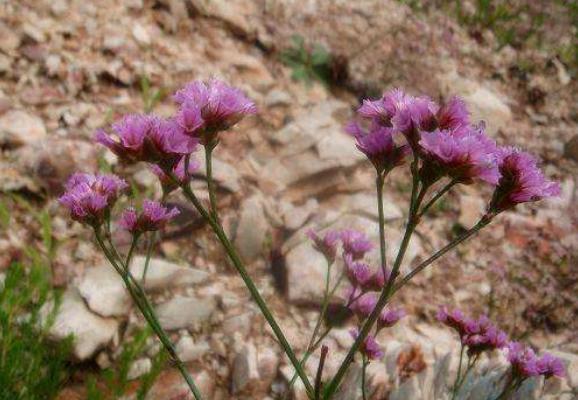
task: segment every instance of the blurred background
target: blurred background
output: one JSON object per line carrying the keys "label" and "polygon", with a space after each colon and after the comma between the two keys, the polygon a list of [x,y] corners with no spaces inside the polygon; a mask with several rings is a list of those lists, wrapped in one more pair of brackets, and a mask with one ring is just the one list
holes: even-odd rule
{"label": "blurred background", "polygon": [[[113,155],[92,143],[93,132],[127,113],[147,111],[169,116],[175,109],[169,95],[189,80],[217,77],[241,88],[258,105],[259,115],[245,120],[225,136],[216,153],[215,172],[224,224],[293,345],[303,352],[313,327],[324,285],[324,262],[304,238],[310,227],[357,227],[377,238],[373,170],[342,129],[362,99],[395,87],[443,101],[454,95],[464,96],[474,119],[486,121],[488,131],[499,143],[524,147],[541,158],[547,176],[562,182],[562,197],[505,213],[478,237],[432,266],[394,299],[410,316],[381,337],[387,362],[371,364],[372,399],[431,399],[424,385],[438,361],[456,349],[457,339],[434,320],[438,305],[457,306],[474,315],[486,313],[513,337],[558,354],[571,364],[568,377],[534,398],[575,398],[578,385],[577,299],[578,221],[578,102],[576,98],[578,63],[578,3],[573,1],[321,0],[0,0],[0,331],[0,399],[188,399],[181,377],[171,367],[94,244],[89,230],[71,221],[56,201],[68,176],[76,171],[115,171],[131,182],[131,202],[161,195],[154,176],[145,166],[121,166]],[[208,399],[281,399],[293,372],[261,316],[199,216],[177,195],[170,201],[182,210],[178,220],[163,232],[156,246],[147,287],[164,325]],[[473,225],[482,214],[492,192],[488,186],[478,185],[457,188],[424,220],[411,244],[402,273]],[[386,233],[391,252],[399,242],[410,188],[407,169],[399,169],[386,181]],[[331,349],[326,373],[333,372],[350,343],[347,316],[326,339]],[[202,171],[193,185],[202,198],[207,198]],[[314,355],[306,367],[314,375],[318,361]],[[129,239],[119,233],[115,239],[124,250]],[[303,389],[297,384],[291,395],[301,399]]]}

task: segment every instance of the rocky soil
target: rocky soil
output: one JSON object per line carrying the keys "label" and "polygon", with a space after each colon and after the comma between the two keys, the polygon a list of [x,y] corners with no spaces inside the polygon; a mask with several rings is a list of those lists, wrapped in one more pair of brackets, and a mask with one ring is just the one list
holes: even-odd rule
{"label": "rocky soil", "polygon": [[[568,362],[569,378],[536,389],[525,398],[573,399],[578,389],[577,303],[578,261],[578,124],[577,81],[560,61],[537,49],[516,50],[508,46],[495,52],[490,34],[481,45],[450,17],[434,10],[422,15],[395,1],[193,0],[24,0],[0,2],[0,190],[6,195],[18,193],[53,214],[53,233],[59,243],[53,265],[53,284],[66,290],[52,335],[56,339],[75,333],[74,356],[79,368],[110,365],[126,339],[144,323],[120,281],[98,252],[88,231],[68,219],[55,200],[65,180],[74,170],[94,171],[105,164],[126,175],[142,190],[155,185],[153,176],[145,167],[128,168],[90,142],[94,131],[127,112],[141,112],[148,102],[140,86],[144,78],[168,95],[188,80],[218,76],[245,90],[261,111],[225,137],[216,154],[215,171],[223,219],[258,286],[296,349],[303,352],[313,327],[323,287],[325,263],[306,240],[305,231],[313,226],[358,227],[377,239],[377,214],[372,171],[342,128],[362,97],[396,86],[441,100],[458,93],[469,103],[475,118],[484,119],[497,142],[524,146],[541,157],[547,174],[563,183],[560,199],[524,207],[502,216],[474,240],[434,265],[398,296],[396,302],[408,309],[409,317],[379,338],[387,353],[383,363],[373,363],[369,370],[372,399],[435,399],[456,365],[457,339],[435,322],[434,312],[441,303],[460,307],[472,313],[486,312],[513,336],[560,355]],[[174,197],[183,212],[177,223],[165,232],[156,250],[146,283],[162,323],[208,399],[279,399],[293,372],[263,318],[198,215],[182,199]],[[421,226],[408,251],[403,272],[478,220],[490,193],[486,186],[459,187]],[[334,54],[331,84],[295,82],[278,57],[296,32],[310,43],[321,43]],[[12,228],[0,235],[0,272],[27,246],[41,240],[38,226],[25,207],[15,205]],[[399,242],[409,192],[407,172],[399,170],[389,180],[386,193],[387,236],[392,258]],[[167,368],[153,389],[149,399],[181,399],[186,388],[176,372]],[[325,373],[333,374],[350,341],[347,320],[327,337],[330,354]],[[84,399],[83,375],[79,373],[60,398]],[[131,376],[136,379],[150,367],[150,358],[136,360]],[[481,399],[491,381],[472,387],[468,399]],[[174,109],[168,98],[153,109],[164,116]],[[501,368],[503,358],[486,360],[483,368]],[[361,398],[351,384],[341,399]],[[202,197],[207,197],[201,174],[194,185]],[[311,376],[317,370],[318,354],[306,365]],[[145,259],[138,257],[132,267],[139,276]],[[293,396],[303,399],[303,389],[296,384]],[[347,380],[354,381],[359,370],[353,367]],[[148,356],[159,350],[152,340]],[[119,235],[116,242],[127,245],[127,238]],[[521,64],[529,62],[533,68],[521,70]]]}

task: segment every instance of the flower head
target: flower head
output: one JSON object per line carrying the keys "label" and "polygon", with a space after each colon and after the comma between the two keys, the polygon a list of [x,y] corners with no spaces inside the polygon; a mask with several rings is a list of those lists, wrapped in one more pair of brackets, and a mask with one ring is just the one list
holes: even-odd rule
{"label": "flower head", "polygon": [[184,155],[192,153],[195,149],[197,140],[185,135],[182,129],[175,120],[168,120],[149,115],[138,115],[134,114],[126,116],[118,122],[112,125],[113,135],[99,129],[96,134],[96,141],[105,146],[125,161],[132,162],[144,161],[172,166]]}
{"label": "flower head", "polygon": [[344,252],[350,254],[353,260],[355,260],[363,258],[365,254],[373,248],[373,244],[366,235],[362,232],[352,229],[345,229],[340,232],[340,236],[342,243]]}
{"label": "flower head", "polygon": [[556,182],[546,179],[542,172],[537,165],[537,160],[530,154],[511,147],[506,147],[499,150],[499,169],[502,177],[499,181],[490,207],[493,211],[498,212],[512,208],[521,203],[537,201],[549,197],[558,196],[560,193],[560,185]]}
{"label": "flower head", "polygon": [[353,257],[350,253],[345,253],[344,257],[345,265],[345,271],[347,276],[353,287],[358,288],[364,288],[370,281],[372,277],[372,273],[371,269],[369,265],[363,262],[355,261]]}
{"label": "flower head", "polygon": [[243,92],[217,79],[213,79],[207,82],[195,81],[188,83],[185,87],[174,94],[173,98],[181,107],[179,121],[190,120],[194,128],[186,131],[198,137],[204,145],[211,143],[215,138],[218,132],[229,128],[237,123],[246,115],[255,114],[257,110],[254,103],[246,97]]}
{"label": "flower head", "polygon": [[531,348],[525,346],[518,342],[510,342],[507,346],[507,358],[511,365],[513,376],[523,379],[540,375],[540,370],[537,356]]}
{"label": "flower head", "polygon": [[386,127],[391,127],[392,125],[391,119],[401,110],[405,109],[412,100],[413,98],[401,90],[396,88],[384,93],[380,99],[374,100],[365,99],[358,110],[358,114],[362,117],[372,120],[375,124]]}
{"label": "flower head", "polygon": [[121,192],[128,187],[128,184],[120,178],[114,175],[97,175],[82,173],[76,173],[70,177],[65,186],[66,191],[59,199],[60,203],[69,209],[72,218],[77,221],[95,226],[100,225],[103,221],[106,211],[110,210]]}
{"label": "flower head", "polygon": [[436,130],[432,132],[423,132],[419,144],[421,152],[425,160],[422,175],[431,177],[429,179],[434,181],[443,175],[447,175],[458,182],[471,183],[475,178],[496,185],[500,177],[498,166],[497,147],[494,141],[488,138],[483,131],[482,127],[477,128],[469,127],[464,127],[451,130]]}
{"label": "flower head", "polygon": [[370,292],[362,295],[353,302],[349,307],[353,312],[363,318],[368,317],[375,308],[378,300],[377,294],[374,292]]}
{"label": "flower head", "polygon": [[378,330],[386,327],[390,327],[395,325],[401,319],[406,316],[405,310],[401,308],[389,308],[383,310],[380,315],[377,324]]}
{"label": "flower head", "polygon": [[[180,184],[186,184],[190,181],[191,177],[200,167],[199,161],[193,158],[189,158],[188,173],[185,175],[185,167],[186,161],[185,157],[182,157],[173,168],[172,171],[175,177],[176,177]],[[165,194],[167,194],[178,188],[178,186],[171,177],[164,172],[159,166],[154,164],[150,166],[153,173],[158,177]]]}
{"label": "flower head", "polygon": [[[358,350],[363,354],[370,360],[378,360],[382,358],[384,354],[376,340],[374,336],[368,335],[364,340],[362,344]],[[359,335],[359,331],[356,329],[352,329],[350,332],[351,336],[356,340]]]}
{"label": "flower head", "polygon": [[461,311],[456,309],[449,311],[447,307],[443,306],[444,307],[440,307],[437,313],[437,319],[444,324],[449,327],[456,330],[461,338],[467,333],[468,329],[468,324],[469,320]]}
{"label": "flower head", "polygon": [[471,355],[503,348],[507,345],[508,341],[507,334],[496,327],[492,323],[486,316],[482,316],[476,320],[469,320],[466,324],[466,334],[462,338],[462,343],[468,347],[468,354]]}
{"label": "flower head", "polygon": [[406,145],[397,146],[393,139],[393,129],[375,124],[373,124],[369,130],[365,130],[357,122],[350,122],[346,127],[346,132],[353,136],[357,142],[357,148],[368,157],[379,173],[389,171],[395,167],[402,164],[405,157],[410,153],[410,148]]}
{"label": "flower head", "polygon": [[554,376],[562,378],[566,375],[565,366],[561,359],[558,358],[549,353],[544,353],[537,362],[538,369],[541,375],[542,375],[547,379]]}
{"label": "flower head", "polygon": [[437,117],[437,128],[441,130],[447,130],[445,129],[453,130],[468,126],[470,123],[469,112],[463,99],[457,97],[453,97],[438,110]]}
{"label": "flower head", "polygon": [[123,212],[118,225],[132,233],[140,233],[150,231],[155,231],[163,228],[170,219],[179,214],[179,211],[175,208],[169,210],[156,201],[144,200],[142,212],[139,215],[134,208],[129,208]]}
{"label": "flower head", "polygon": [[333,263],[335,259],[337,250],[337,245],[339,241],[340,237],[340,233],[337,231],[330,230],[325,233],[322,237],[319,234],[312,230],[308,230],[306,234],[314,243],[315,249],[323,254],[330,263]]}

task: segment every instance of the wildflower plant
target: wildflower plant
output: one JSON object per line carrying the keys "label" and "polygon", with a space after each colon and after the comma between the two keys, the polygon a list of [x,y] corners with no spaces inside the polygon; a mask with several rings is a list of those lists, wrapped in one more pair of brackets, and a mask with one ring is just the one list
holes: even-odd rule
{"label": "wildflower plant", "polygon": [[[407,313],[392,303],[393,296],[425,268],[487,226],[502,212],[514,209],[516,205],[558,195],[559,185],[546,179],[532,156],[518,149],[500,146],[485,133],[484,124],[472,122],[464,100],[455,97],[440,106],[426,96],[415,97],[395,88],[376,100],[365,100],[357,112],[357,117],[344,128],[355,140],[358,148],[375,168],[375,181],[379,220],[379,264],[373,266],[366,255],[376,246],[364,233],[350,229],[307,233],[315,249],[323,255],[328,264],[321,310],[304,355],[299,359],[258,290],[221,224],[212,174],[212,153],[218,146],[221,137],[243,118],[257,112],[255,105],[239,90],[215,79],[206,82],[196,81],[188,84],[172,96],[179,109],[173,117],[161,118],[150,114],[126,116],[109,129],[97,131],[96,141],[111,150],[125,163],[146,162],[159,179],[163,189],[162,201],[144,200],[141,210],[129,207],[116,218],[115,203],[127,187],[126,181],[114,175],[76,174],[72,176],[60,201],[70,212],[72,218],[92,228],[99,246],[123,280],[138,308],[187,382],[196,400],[202,398],[199,391],[158,320],[143,288],[142,278],[133,276],[129,268],[133,253],[142,236],[163,228],[179,212],[162,204],[172,192],[180,190],[210,226],[264,316],[295,370],[290,386],[300,378],[310,399],[332,399],[357,354],[363,359],[362,392],[365,399],[365,369],[370,362],[384,357],[376,337],[381,331],[395,325]],[[411,238],[424,215],[455,185],[485,184],[494,187],[494,193],[484,214],[477,223],[402,276],[400,268]],[[548,377],[561,375],[563,370],[558,360],[549,355],[525,365],[521,360],[534,359],[509,341],[505,334],[484,317],[469,320],[461,312],[441,309],[439,320],[457,331],[462,344],[461,358],[467,355],[469,361],[464,373],[460,370],[453,388],[454,397],[468,370],[474,367],[481,353],[507,348],[512,367],[504,392],[516,390],[524,379],[537,373]],[[411,191],[405,228],[399,249],[391,267],[387,263],[383,194],[386,178],[393,169],[408,166],[411,177]],[[322,378],[326,358],[331,356],[323,341],[332,328],[324,324],[330,301],[338,291],[345,291],[345,305],[355,317],[356,325],[351,331],[353,343],[334,376],[325,383]],[[198,167],[193,154],[200,148],[205,152],[206,179],[209,195],[208,204],[200,200],[190,186],[192,174]],[[115,225],[132,233],[133,241],[127,255],[121,256],[112,240],[111,228],[114,215]],[[316,377],[312,383],[304,368],[305,362],[320,346],[321,356]]]}

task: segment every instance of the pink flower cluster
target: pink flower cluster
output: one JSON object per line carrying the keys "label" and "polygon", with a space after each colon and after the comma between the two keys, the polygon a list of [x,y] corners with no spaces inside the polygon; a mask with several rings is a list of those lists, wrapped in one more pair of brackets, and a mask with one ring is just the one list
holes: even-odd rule
{"label": "pink flower cluster", "polygon": [[537,357],[532,349],[523,345],[519,342],[509,341],[507,334],[499,329],[485,316],[474,319],[467,317],[459,310],[449,310],[445,307],[441,307],[438,312],[437,317],[439,321],[457,331],[463,345],[467,347],[469,356],[477,355],[483,352],[501,349],[506,350],[514,378],[522,380],[534,376],[543,375],[546,379],[553,376],[562,377],[565,373],[565,369],[561,360],[546,352],[542,357]]}
{"label": "pink flower cluster", "polygon": [[485,316],[481,316],[477,319],[466,317],[460,310],[454,310],[450,311],[445,307],[441,307],[438,312],[437,317],[439,321],[457,331],[464,346],[467,346],[469,355],[479,354],[485,351],[490,351],[504,348],[508,342],[507,334],[499,329]]}
{"label": "pink flower cluster", "polygon": [[[101,129],[96,132],[95,140],[109,149],[125,163],[147,162],[159,179],[165,195],[190,181],[192,175],[199,167],[199,163],[191,157],[196,150],[199,142],[204,145],[216,145],[218,133],[231,127],[247,115],[256,113],[256,107],[241,91],[228,85],[221,81],[214,79],[207,82],[195,81],[188,84],[172,96],[180,107],[174,117],[166,118],[145,114],[128,114],[112,125],[109,131]],[[97,227],[104,221],[121,191],[128,187],[126,182],[114,175],[101,175],[75,174],[69,180],[60,202],[70,210],[73,219]],[[174,209],[169,210],[156,201],[144,200],[142,212],[138,213],[134,208],[129,208],[122,214],[119,225],[131,232],[138,233],[162,229],[171,218],[178,214],[178,210]]]}
{"label": "pink flower cluster", "polygon": [[79,222],[94,226],[99,226],[103,222],[105,215],[113,206],[121,192],[127,188],[128,184],[120,178],[114,175],[97,175],[82,173],[76,173],[70,177],[65,186],[66,191],[59,199],[60,203],[69,209],[72,218]]}
{"label": "pink flower cluster", "polygon": [[121,227],[134,234],[138,234],[149,231],[156,231],[162,229],[170,219],[181,213],[175,208],[169,209],[163,206],[159,202],[148,200],[143,200],[142,211],[139,213],[132,207],[125,210],[121,216],[119,223]]}
{"label": "pink flower cluster", "polygon": [[547,379],[551,377],[565,377],[565,367],[562,361],[549,353],[545,353],[539,358],[532,349],[518,342],[510,342],[507,347],[507,358],[511,365],[512,374],[515,379],[523,380],[532,377],[542,375]]}
{"label": "pink flower cluster", "polygon": [[[372,313],[378,303],[378,292],[381,291],[389,278],[389,272],[379,268],[373,269],[364,259],[366,254],[374,248],[373,242],[362,232],[352,229],[345,229],[340,231],[330,230],[321,236],[313,231],[308,231],[308,236],[314,243],[315,248],[324,255],[330,263],[334,262],[337,256],[339,243],[341,244],[345,273],[350,285],[349,293],[347,297],[346,305],[358,318],[361,322]],[[400,308],[387,308],[381,312],[376,325],[376,333],[382,329],[393,326],[407,314]],[[380,358],[382,354],[373,334],[368,336],[360,350],[368,359]],[[354,334],[356,338],[357,329]]]}
{"label": "pink flower cluster", "polygon": [[[378,100],[364,100],[358,111],[359,117],[367,122],[367,130],[358,122],[350,122],[345,130],[356,139],[358,149],[366,155],[380,174],[389,172],[393,168],[401,164],[405,156],[412,150],[415,156],[422,160],[420,176],[423,183],[430,186],[445,175],[458,183],[470,184],[477,179],[496,186],[495,200],[492,205],[492,211],[499,212],[524,202],[535,201],[559,194],[559,185],[546,179],[532,156],[519,150],[497,146],[494,140],[488,137],[483,123],[472,124],[465,102],[456,96],[440,107],[428,97],[412,97],[397,88],[386,93]],[[405,137],[406,144],[396,144],[398,134]]]}

